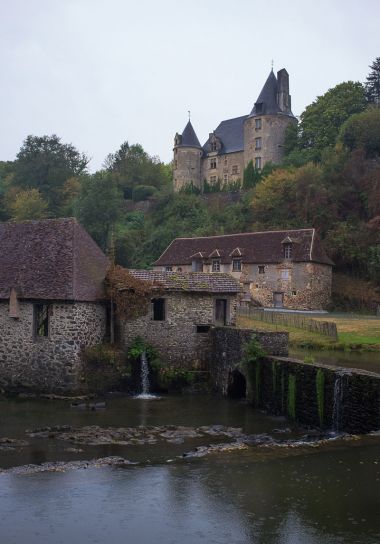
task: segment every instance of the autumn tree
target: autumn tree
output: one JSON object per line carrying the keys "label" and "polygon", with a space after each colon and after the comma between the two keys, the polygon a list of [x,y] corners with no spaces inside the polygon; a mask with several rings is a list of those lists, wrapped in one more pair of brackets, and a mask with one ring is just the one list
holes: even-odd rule
{"label": "autumn tree", "polygon": [[40,192],[34,188],[32,189],[27,189],[19,191],[12,202],[10,203],[11,219],[17,221],[43,219],[49,217],[48,204],[44,199]]}

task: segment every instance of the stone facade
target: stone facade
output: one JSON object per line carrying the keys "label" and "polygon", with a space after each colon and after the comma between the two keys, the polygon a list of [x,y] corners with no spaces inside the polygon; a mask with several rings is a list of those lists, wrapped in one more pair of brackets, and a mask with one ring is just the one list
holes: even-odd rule
{"label": "stone facade", "polygon": [[289,92],[289,76],[284,68],[277,73],[277,77],[271,72],[250,114],[235,118],[222,121],[216,129],[211,133],[205,144],[201,146],[192,125],[190,119],[182,134],[175,134],[173,154],[173,182],[174,190],[178,191],[187,186],[192,185],[202,190],[205,182],[212,185],[219,183],[223,185],[242,181],[245,167],[251,160],[257,170],[261,170],[268,162],[277,163],[281,162],[284,152],[285,131],[290,125],[298,123],[291,110],[291,98]]}
{"label": "stone facade", "polygon": [[83,348],[99,343],[104,339],[106,323],[105,307],[99,303],[83,302],[68,303],[64,302],[49,303],[49,333],[47,337],[36,336],[34,319],[35,305],[28,301],[19,301],[18,318],[9,317],[9,301],[0,301],[0,387],[7,391],[18,390],[22,389],[45,392],[61,392],[79,390],[83,385],[80,380],[82,366],[80,357],[80,353]]}
{"label": "stone facade", "polygon": [[235,321],[236,311],[236,295],[220,294],[168,292],[164,294],[165,304],[165,319],[161,321],[154,320],[152,311],[148,307],[146,315],[135,319],[126,321],[121,320],[120,327],[120,341],[126,350],[136,337],[140,336],[157,349],[164,363],[174,367],[187,368],[197,367],[202,369],[209,359],[210,343],[209,331],[216,321],[216,299],[223,299],[227,300],[227,323],[232,325]]}

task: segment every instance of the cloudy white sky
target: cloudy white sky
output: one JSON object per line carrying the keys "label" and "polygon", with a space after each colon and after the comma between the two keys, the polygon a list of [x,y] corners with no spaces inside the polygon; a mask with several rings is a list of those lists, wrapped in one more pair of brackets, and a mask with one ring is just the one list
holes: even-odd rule
{"label": "cloudy white sky", "polygon": [[58,134],[64,142],[71,143],[91,157],[91,171],[99,168],[107,154],[116,150],[122,142],[141,143],[150,154],[157,155],[165,162],[171,160],[173,138],[176,131],[181,132],[187,121],[187,111],[191,110],[192,123],[202,143],[221,120],[249,113],[270,71],[273,58],[275,71],[285,67],[289,72],[293,111],[297,115],[318,96],[342,81],[364,81],[370,64],[380,53],[380,0],[213,0],[0,0],[0,160],[13,160],[27,135]]}

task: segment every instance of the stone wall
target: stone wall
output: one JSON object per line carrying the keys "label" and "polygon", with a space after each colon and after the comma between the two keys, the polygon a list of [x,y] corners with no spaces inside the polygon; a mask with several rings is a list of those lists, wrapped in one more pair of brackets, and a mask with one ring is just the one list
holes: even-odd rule
{"label": "stone wall", "polygon": [[197,332],[197,325],[208,325],[212,326],[215,322],[215,299],[220,298],[228,300],[229,323],[233,325],[236,314],[236,296],[222,294],[218,295],[190,293],[178,293],[174,292],[165,296],[166,304],[166,317],[164,321],[153,321],[151,312],[147,310],[147,314],[136,319],[120,322],[120,341],[126,350],[136,337],[140,336],[157,349],[164,363],[174,367],[189,368],[204,368],[209,358],[210,344],[209,332]]}
{"label": "stone wall", "polygon": [[[224,154],[210,153],[205,157],[202,160],[201,181],[207,180],[208,183],[212,185],[219,179],[222,185],[235,182],[239,180],[243,181],[244,169],[245,166],[244,161],[244,151]],[[216,162],[216,168],[210,168],[211,161],[213,158]],[[214,177],[216,181],[212,181]]]}
{"label": "stone wall", "polygon": [[82,367],[80,357],[80,352],[84,347],[100,343],[105,335],[106,320],[105,309],[101,304],[93,303],[54,303],[50,305],[49,330],[49,337],[38,337],[34,336],[33,311],[33,303],[24,301],[19,303],[19,318],[9,318],[9,301],[0,301],[0,387],[6,391],[25,389],[44,392],[56,392],[77,390],[81,388],[80,377]]}
{"label": "stone wall", "polygon": [[228,327],[216,327],[210,332],[212,350],[210,360],[210,369],[213,382],[216,389],[226,396],[230,382],[231,374],[243,359],[243,353],[244,347],[254,335],[266,353],[272,355],[281,355],[286,356],[288,353],[288,332],[277,332],[255,331],[251,329],[244,329]]}
{"label": "stone wall", "polygon": [[201,178],[201,157],[203,153],[199,148],[187,147],[174,147],[174,158],[173,173],[174,191],[178,191],[188,184],[192,184],[196,187],[200,187],[203,182]]}
{"label": "stone wall", "polygon": [[373,373],[355,369],[344,369],[318,364],[308,364],[296,360],[273,357],[254,364],[248,378],[251,382],[250,389],[253,393],[253,400],[256,406],[264,408],[272,414],[284,415],[304,425],[352,433],[363,433],[380,429],[380,376]]}

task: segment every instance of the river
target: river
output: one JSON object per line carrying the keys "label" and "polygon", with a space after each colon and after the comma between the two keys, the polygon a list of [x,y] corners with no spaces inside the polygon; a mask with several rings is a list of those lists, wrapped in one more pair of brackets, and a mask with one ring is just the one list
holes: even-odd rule
{"label": "river", "polygon": [[[121,397],[109,398],[95,411],[86,406],[70,407],[70,402],[32,399],[1,399],[0,404],[0,437],[10,438],[0,450],[0,490],[0,542],[7,544],[157,543],[284,544],[380,543],[380,437],[375,435],[361,438],[333,437],[323,440],[309,431],[290,426],[283,418],[274,418],[255,410],[245,402],[208,396],[187,395],[148,400]],[[20,465],[102,458],[111,455],[121,456],[137,464],[82,468],[57,466],[53,469],[37,472],[32,469],[16,472],[12,468]],[[207,453],[206,444],[237,444],[243,435],[245,447],[226,451],[216,449],[204,456],[192,455],[193,451]],[[118,431],[119,440],[88,444],[88,436],[106,440],[98,429]]]}

